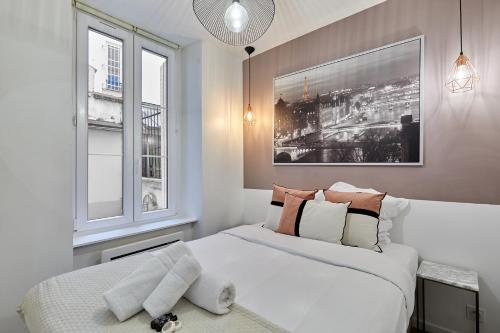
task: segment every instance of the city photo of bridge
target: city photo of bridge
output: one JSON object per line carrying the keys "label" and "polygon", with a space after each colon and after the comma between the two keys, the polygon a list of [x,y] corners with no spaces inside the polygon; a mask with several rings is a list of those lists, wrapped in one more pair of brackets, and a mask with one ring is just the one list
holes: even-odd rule
{"label": "city photo of bridge", "polygon": [[357,56],[319,66],[275,79],[274,132],[274,164],[402,164],[420,164],[422,152],[421,141],[421,86],[420,82],[421,54],[421,38],[416,38]]}

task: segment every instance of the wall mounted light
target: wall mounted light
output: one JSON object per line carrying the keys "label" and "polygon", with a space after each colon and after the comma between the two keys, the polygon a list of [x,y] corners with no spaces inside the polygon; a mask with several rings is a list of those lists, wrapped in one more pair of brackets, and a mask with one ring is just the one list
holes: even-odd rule
{"label": "wall mounted light", "polygon": [[252,109],[250,99],[251,101],[251,57],[250,59],[251,54],[255,51],[255,48],[251,46],[248,46],[244,48],[248,55],[248,105],[245,111],[243,118],[245,123],[251,126],[255,124],[256,119],[255,114],[254,114]]}
{"label": "wall mounted light", "polygon": [[460,0],[460,45],[461,49],[459,57],[455,61],[446,83],[447,88],[453,93],[457,93],[469,91],[475,88],[475,84],[480,80],[474,67],[471,63],[468,57],[464,55],[463,51],[463,47],[462,18],[462,0]]}

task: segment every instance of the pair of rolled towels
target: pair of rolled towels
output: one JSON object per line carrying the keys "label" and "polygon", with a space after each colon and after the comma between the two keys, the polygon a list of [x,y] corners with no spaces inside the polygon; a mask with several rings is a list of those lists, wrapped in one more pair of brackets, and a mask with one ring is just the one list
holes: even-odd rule
{"label": "pair of rolled towels", "polygon": [[153,253],[149,259],[109,290],[102,295],[108,307],[115,315],[119,321],[123,321],[131,317],[144,309],[150,314],[153,319],[171,311],[182,295],[194,304],[206,310],[216,314],[224,314],[229,312],[229,306],[234,302],[235,294],[235,288],[232,283],[221,278],[210,272],[202,271],[201,267],[186,244],[179,241],[160,251]]}

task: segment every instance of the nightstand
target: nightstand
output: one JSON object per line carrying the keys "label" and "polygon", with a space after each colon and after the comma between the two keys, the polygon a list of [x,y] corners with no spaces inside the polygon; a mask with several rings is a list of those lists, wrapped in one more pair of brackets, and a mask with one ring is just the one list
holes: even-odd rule
{"label": "nightstand", "polygon": [[[476,317],[476,332],[479,333],[479,294],[478,273],[474,271],[428,261],[422,261],[417,272],[417,278],[422,279],[422,301],[423,323],[423,332],[426,332],[425,327],[425,281],[427,280],[443,284],[449,286],[469,291],[475,293]],[[418,289],[417,291],[417,331],[420,332],[420,317],[418,303]]]}

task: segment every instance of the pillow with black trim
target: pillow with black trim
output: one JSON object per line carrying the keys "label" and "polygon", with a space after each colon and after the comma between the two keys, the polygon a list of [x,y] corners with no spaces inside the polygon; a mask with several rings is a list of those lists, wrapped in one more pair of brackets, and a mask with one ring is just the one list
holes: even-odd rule
{"label": "pillow with black trim", "polygon": [[[409,200],[404,198],[394,197],[387,194],[382,201],[382,206],[380,212],[380,217],[381,221],[387,220],[388,221],[395,218],[401,214],[406,208],[409,204]],[[332,191],[347,192],[359,192],[375,194],[380,194],[384,193],[371,188],[360,188],[350,184],[343,182],[336,182],[328,189]]]}
{"label": "pillow with black trim", "polygon": [[324,241],[332,243],[341,244],[347,217],[348,208],[350,203],[333,203],[326,201],[319,202],[312,200],[308,200],[286,193],[282,212],[279,224],[276,232],[289,235]]}
{"label": "pillow with black trim", "polygon": [[359,192],[341,192],[328,190],[324,190],[325,200],[335,203],[347,202],[351,202],[348,211],[347,220],[343,237],[341,241],[343,245],[358,247],[374,250],[378,252],[382,252],[379,242],[378,234],[379,232],[379,219],[382,202],[386,193],[374,194]]}
{"label": "pillow with black trim", "polygon": [[[387,194],[382,201],[382,206],[380,210],[379,232],[378,236],[379,244],[384,245],[391,243],[390,232],[393,226],[392,220],[401,214],[409,204],[409,199],[394,197]],[[328,189],[330,190],[342,192],[362,192],[374,194],[379,194],[384,193],[371,188],[360,188],[344,182],[336,182]]]}
{"label": "pillow with black trim", "polygon": [[279,223],[281,215],[282,209],[285,199],[285,194],[288,193],[304,199],[311,200],[315,198],[315,194],[319,191],[317,190],[300,190],[288,188],[275,184],[273,184],[273,191],[272,195],[271,204],[268,209],[268,212],[265,223],[265,227],[274,231],[278,228]]}

